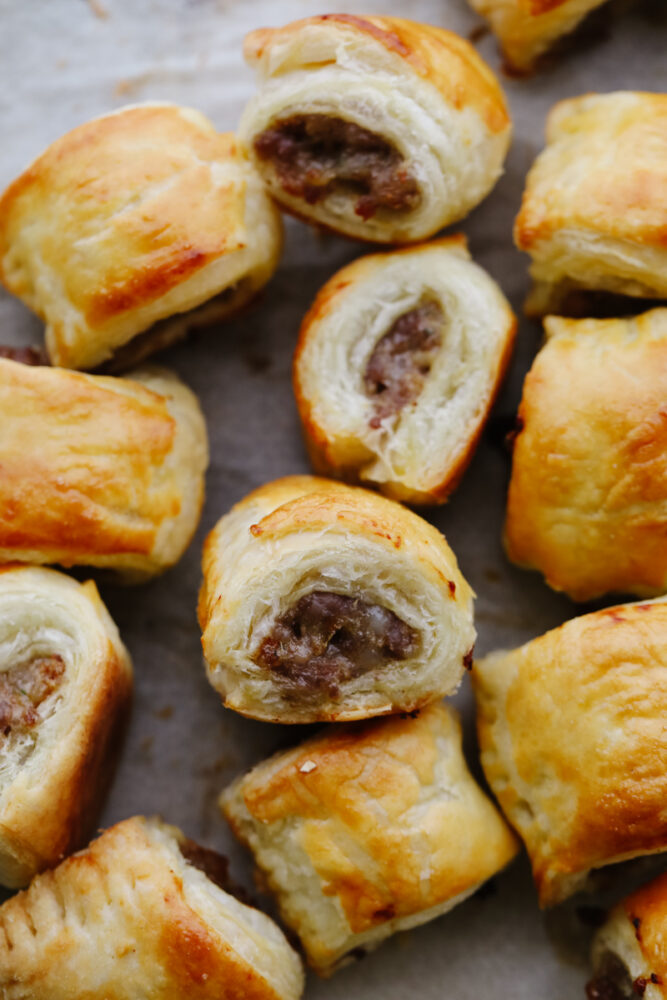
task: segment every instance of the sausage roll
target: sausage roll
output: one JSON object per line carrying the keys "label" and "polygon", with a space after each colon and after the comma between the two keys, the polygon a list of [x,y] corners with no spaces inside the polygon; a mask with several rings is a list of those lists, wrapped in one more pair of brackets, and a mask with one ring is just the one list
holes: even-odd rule
{"label": "sausage roll", "polygon": [[36,872],[56,864],[62,857],[86,841],[98,817],[98,810],[112,771],[117,740],[131,692],[133,668],[116,628],[91,581],[83,585],[56,571],[40,568],[11,566],[0,569],[0,883],[13,888],[26,885]]}
{"label": "sausage roll", "polygon": [[452,236],[413,248],[360,258],[340,271],[323,287],[303,323],[294,366],[295,392],[310,454],[317,471],[378,486],[386,495],[412,503],[442,503],[456,485],[470,459],[509,360],[516,326],[514,315],[496,283],[469,258],[465,236]]}
{"label": "sausage roll", "polygon": [[482,763],[488,780],[505,813],[526,843],[542,906],[556,903],[584,887],[590,870],[633,857],[667,850],[667,598],[649,602],[612,607],[576,618],[513,651],[493,654],[474,664],[473,675],[478,707],[478,727]]}
{"label": "sausage roll", "polygon": [[475,634],[472,618],[472,591],[458,569],[456,558],[441,533],[414,513],[371,492],[316,477],[294,476],[272,482],[250,494],[220,520],[205,542],[199,616],[209,679],[228,707],[253,718],[284,723],[349,720],[415,709],[455,690],[471,660]]}
{"label": "sausage roll", "polygon": [[667,591],[667,309],[659,309],[633,319],[575,321],[552,317],[544,321],[548,339],[526,378],[519,413],[505,531],[508,556],[519,565],[540,570],[551,587],[567,592],[574,600],[587,600],[607,592],[655,595]]}
{"label": "sausage roll", "polygon": [[257,71],[261,88],[244,113],[239,132],[274,197],[290,212],[343,234],[375,242],[412,242],[427,238],[446,225],[462,218],[486,196],[500,175],[510,139],[511,125],[505,99],[496,78],[468,42],[446,30],[397,18],[335,14],[305,18],[278,29],[258,29],[247,36],[244,56]]}
{"label": "sausage roll", "polygon": [[520,212],[515,223],[516,245],[531,255],[534,286],[525,307],[529,316],[563,311],[571,293],[583,289],[652,298],[667,298],[667,94],[628,92],[588,95],[560,102],[551,110],[547,125],[547,148],[540,154],[529,173]]}
{"label": "sausage roll", "polygon": [[128,579],[150,577],[175,563],[184,552],[197,525],[203,499],[204,473],[208,459],[206,428],[195,396],[171,373],[154,368],[135,371],[131,380],[89,375],[54,368],[34,367],[0,358],[0,561],[95,565],[120,570]]}
{"label": "sausage roll", "polygon": [[63,862],[54,870],[37,876],[29,888],[0,907],[0,991],[5,1000],[139,1000],[289,1000],[299,1000],[304,982],[301,962],[273,921],[227,892],[226,860],[186,839],[180,830],[157,821],[134,817],[107,830],[85,850]]}
{"label": "sausage roll", "polygon": [[594,976],[587,988],[587,996],[592,1000],[636,1000],[637,996],[649,1000],[663,1000],[667,995],[667,875],[662,875],[627,898],[614,908],[594,939],[592,954]]}
{"label": "sausage roll", "polygon": [[53,364],[88,370],[113,357],[116,366],[132,364],[175,339],[187,326],[216,320],[239,308],[274,273],[281,245],[281,221],[257,174],[230,133],[220,135],[200,112],[167,104],[147,104],[125,108],[82,125],[55,142],[14,181],[0,199],[0,281],[46,321],[46,344]]}
{"label": "sausage roll", "polygon": [[418,926],[452,909],[513,858],[517,849],[514,836],[469,773],[462,753],[460,723],[454,710],[436,704],[417,714],[372,722],[362,726],[334,728],[257,766],[223,793],[220,804],[236,835],[252,850],[261,874],[277,895],[283,921],[299,935],[310,963],[319,974],[328,975],[342,964],[346,955],[371,949],[394,932]]}
{"label": "sausage roll", "polygon": [[469,0],[472,7],[488,20],[499,40],[508,63],[515,71],[524,72],[531,70],[541,55],[561,37],[573,31],[589,12],[601,6],[607,0]]}

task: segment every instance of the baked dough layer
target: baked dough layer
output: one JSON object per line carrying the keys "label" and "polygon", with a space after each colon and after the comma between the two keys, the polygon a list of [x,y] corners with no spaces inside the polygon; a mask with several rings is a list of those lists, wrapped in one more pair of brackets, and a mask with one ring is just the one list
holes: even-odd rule
{"label": "baked dough layer", "polygon": [[[0,568],[0,674],[3,684],[2,710],[5,718],[0,739],[0,883],[13,888],[24,887],[37,872],[58,863],[63,856],[83,844],[93,830],[113,766],[118,732],[127,708],[132,688],[131,660],[93,582],[81,584],[59,572],[40,568],[12,566]],[[8,717],[12,696],[25,701],[25,691],[12,691],[12,672],[19,670],[24,676],[31,665],[50,661],[58,662],[61,674],[53,688],[36,705],[27,721]]]}
{"label": "baked dough layer", "polygon": [[[206,540],[203,556],[204,579],[199,599],[199,618],[209,679],[228,707],[254,718],[286,723],[359,719],[400,711],[410,711],[456,689],[470,658],[475,635],[472,619],[472,591],[460,573],[454,555],[441,534],[414,513],[371,492],[317,477],[293,476],[271,482],[250,494],[221,519]],[[290,683],[281,671],[262,664],[264,643],[276,635],[276,626],[303,598],[321,592],[358,599],[375,610],[381,625],[388,611],[417,635],[410,652],[401,658],[385,655],[383,663],[369,662],[350,678],[341,680],[336,691],[313,681],[307,661],[300,677]],[[331,642],[327,655],[350,643],[349,630],[325,635]]]}
{"label": "baked dough layer", "polygon": [[[317,472],[376,486],[393,499],[417,504],[443,502],[458,483],[469,461],[509,360],[516,327],[516,320],[498,285],[470,258],[465,237],[458,234],[412,248],[362,257],[342,269],[324,285],[303,322],[294,362],[294,388],[311,459]],[[377,407],[390,389],[377,396],[369,392],[365,374],[381,339],[396,324],[419,307],[439,310],[441,321],[433,326],[439,337],[427,360],[428,366],[416,395],[397,410],[377,419]],[[406,351],[393,364],[405,367]],[[416,350],[417,362],[424,366],[423,351]]]}
{"label": "baked dough layer", "polygon": [[478,730],[482,764],[486,777],[504,812],[524,840],[530,857],[541,905],[554,905],[585,886],[589,871],[618,861],[667,850],[667,733],[664,722],[667,705],[667,598],[618,606],[576,618],[513,651],[495,653],[475,663],[472,674],[478,706]]}
{"label": "baked dough layer", "polygon": [[160,368],[135,370],[131,380],[89,375],[46,367],[33,367],[0,358],[0,560],[108,567],[121,571],[128,580],[145,578],[165,570],[180,558],[194,533],[203,503],[204,472],[208,462],[206,427],[195,396],[176,376]]}
{"label": "baked dough layer", "polygon": [[0,987],[5,1000],[66,1000],[85,996],[86,1000],[135,1000],[139,997],[165,1000],[298,1000],[303,990],[301,962],[275,924],[262,913],[236,900],[185,859],[180,849],[186,841],[179,829],[137,816],[107,830],[85,850],[63,862],[54,870],[38,876],[27,890],[0,906]]}
{"label": "baked dough layer", "polygon": [[441,704],[424,709],[416,718],[403,716],[359,726],[329,729],[298,747],[261,763],[223,792],[220,803],[237,837],[251,848],[260,871],[276,894],[284,921],[300,936],[310,964],[323,976],[336,970],[353,949],[369,950],[395,932],[417,926],[453,908],[512,859],[518,849],[514,836],[468,772],[461,748],[461,731],[457,713]]}
{"label": "baked dough layer", "polygon": [[514,233],[517,246],[531,255],[534,286],[525,306],[531,316],[561,311],[573,289],[598,290],[638,297],[667,298],[667,94],[627,92],[588,95],[560,102],[551,110],[547,122],[547,146],[530,170]]}
{"label": "baked dough layer", "polygon": [[16,179],[0,198],[0,281],[46,321],[46,344],[53,364],[85,370],[99,365],[142,332],[141,357],[184,333],[184,321],[157,329],[152,344],[144,332],[163,319],[192,311],[215,297],[216,320],[239,308],[273,274],[281,251],[281,218],[232,133],[219,134],[200,112],[170,104],[147,104],[127,107],[84,124],[57,140]]}
{"label": "baked dough layer", "polygon": [[502,46],[503,52],[510,66],[519,71],[530,71],[541,55],[562,36],[573,31],[589,12],[601,6],[607,0],[469,0],[471,6],[489,21]]}
{"label": "baked dough layer", "polygon": [[[465,216],[492,188],[500,174],[509,143],[511,127],[505,99],[496,78],[468,42],[446,30],[398,18],[335,14],[306,18],[277,29],[260,29],[248,34],[245,46],[246,61],[257,70],[261,90],[245,109],[238,133],[273,195],[285,209],[335,231],[369,241],[407,243],[427,238],[444,226]],[[370,131],[403,157],[404,171],[416,181],[418,197],[413,207],[395,211],[381,208],[367,219],[354,211],[359,192],[339,189],[313,204],[284,190],[270,161],[257,156],[254,141],[276,123],[304,115],[326,115]]]}
{"label": "baked dough layer", "polygon": [[553,317],[545,319],[547,340],[526,378],[519,413],[504,537],[509,557],[518,564],[541,571],[551,587],[567,592],[575,600],[587,600],[610,591],[649,596],[667,591],[667,309],[656,309],[633,319],[589,320],[574,321]]}

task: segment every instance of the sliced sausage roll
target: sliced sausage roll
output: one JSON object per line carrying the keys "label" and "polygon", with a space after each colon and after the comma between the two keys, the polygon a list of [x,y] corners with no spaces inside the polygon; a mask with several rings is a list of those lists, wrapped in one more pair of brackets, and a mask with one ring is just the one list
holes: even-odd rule
{"label": "sliced sausage roll", "polygon": [[252,850],[261,874],[277,897],[283,919],[300,937],[310,964],[319,974],[328,975],[350,958],[374,947],[394,932],[418,926],[452,909],[510,861],[517,851],[516,840],[468,771],[462,754],[460,722],[454,711],[438,704],[423,711],[417,718],[403,717],[331,730],[262,763],[227,789],[221,797],[221,805],[237,837]]}
{"label": "sliced sausage roll", "polygon": [[0,199],[0,281],[46,321],[46,344],[53,364],[87,370],[111,359],[116,368],[129,366],[180,336],[188,326],[214,321],[241,307],[269,278],[277,265],[281,244],[281,220],[257,175],[231,133],[220,135],[200,112],[168,104],[148,104],[124,108],[82,125],[55,142],[14,181]]}
{"label": "sliced sausage roll", "polygon": [[520,72],[530,71],[541,55],[560,38],[574,30],[587,14],[602,5],[607,0],[469,0],[471,6],[489,21],[502,46],[503,52],[510,66]]}
{"label": "sliced sausage roll", "polygon": [[667,309],[658,309],[633,319],[573,321],[549,316],[544,323],[548,338],[526,378],[519,412],[504,536],[509,557],[518,564],[541,571],[551,587],[567,592],[575,600],[587,600],[610,591],[650,596],[667,591]]}
{"label": "sliced sausage roll", "polygon": [[473,675],[478,707],[478,727],[482,764],[490,785],[506,815],[526,843],[541,904],[549,907],[585,887],[589,871],[626,859],[667,850],[667,630],[667,598],[644,603],[617,606],[576,618],[511,652],[497,652],[474,664]]}
{"label": "sliced sausage roll", "polygon": [[208,451],[205,424],[195,396],[171,373],[154,368],[133,372],[132,380],[89,375],[48,367],[34,367],[0,358],[0,560],[108,567],[121,571],[128,580],[144,578],[163,571],[180,559],[199,521]]}
{"label": "sliced sausage roll", "polygon": [[86,841],[98,819],[98,811],[113,768],[118,734],[123,722],[132,687],[132,665],[116,628],[91,581],[83,585],[54,570],[25,567],[4,567],[0,571],[0,883],[13,888],[25,886],[37,871],[57,864],[62,857]]}
{"label": "sliced sausage roll", "polygon": [[442,503],[455,487],[471,457],[508,362],[516,328],[515,317],[496,283],[469,257],[465,236],[453,236],[409,249],[363,257],[342,269],[323,287],[303,322],[294,365],[295,394],[315,471],[375,485],[392,498],[413,503]]}
{"label": "sliced sausage roll", "polygon": [[335,14],[305,18],[281,28],[255,30],[246,38],[245,57],[258,73],[260,90],[244,112],[239,132],[274,197],[291,212],[342,234],[380,243],[419,241],[464,216],[488,194],[499,176],[509,143],[511,127],[504,96],[494,75],[467,41],[443,29],[396,18]]}
{"label": "sliced sausage roll", "polygon": [[629,896],[613,909],[594,939],[592,953],[594,975],[587,987],[587,996],[592,1000],[636,1000],[637,996],[649,1000],[663,1000],[667,995],[667,874],[661,876]]}
{"label": "sliced sausage roll", "polygon": [[436,528],[399,505],[370,492],[316,477],[294,476],[272,482],[250,494],[221,519],[206,541],[203,558],[204,580],[198,605],[209,679],[228,707],[253,718],[288,723],[358,719],[416,708],[456,689],[471,658],[475,634],[472,621],[472,591],[459,571],[454,554]]}
{"label": "sliced sausage roll", "polygon": [[36,878],[30,887],[0,907],[0,989],[5,1000],[67,1000],[85,996],[86,1000],[136,1000],[141,997],[157,1000],[298,1000],[302,993],[303,975],[300,961],[277,926],[267,916],[234,898],[227,890],[225,859],[191,842],[176,828],[137,816],[107,830],[85,850]]}
{"label": "sliced sausage roll", "polygon": [[516,220],[514,233],[517,246],[531,255],[534,286],[526,304],[526,313],[537,316],[569,309],[568,299],[573,292],[596,290],[636,297],[667,298],[667,198],[663,195],[667,186],[667,94],[631,92],[588,95],[563,101],[553,107],[547,122],[547,145],[529,172],[520,212]]}

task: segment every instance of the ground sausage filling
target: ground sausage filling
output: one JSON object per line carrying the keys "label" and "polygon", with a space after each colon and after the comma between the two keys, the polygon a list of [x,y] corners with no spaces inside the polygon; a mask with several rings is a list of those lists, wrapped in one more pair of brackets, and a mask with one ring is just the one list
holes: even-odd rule
{"label": "ground sausage filling", "polygon": [[24,347],[0,346],[0,358],[8,359],[13,361],[31,366],[48,366],[50,362],[44,350],[40,348],[31,346]]}
{"label": "ground sausage filling", "polygon": [[200,871],[219,888],[238,899],[241,902],[252,906],[252,902],[244,889],[233,882],[229,875],[229,863],[226,857],[208,848],[203,847],[189,838],[183,837],[179,842],[179,850],[185,861]]}
{"label": "ground sausage filling", "polygon": [[342,119],[322,114],[302,114],[280,120],[259,134],[253,142],[258,158],[272,163],[281,186],[289,194],[303,199],[309,204],[315,204],[336,190],[343,190],[356,195],[355,213],[366,221],[380,209],[402,212],[414,209],[420,202],[419,188],[403,157],[393,145],[369,130]]}
{"label": "ground sausage filling", "polygon": [[589,1000],[631,1000],[639,995],[635,988],[628,970],[616,955],[610,953],[605,956],[596,975],[586,986],[586,995]]}
{"label": "ground sausage filling", "polygon": [[400,316],[375,346],[364,372],[364,385],[366,393],[374,401],[374,413],[369,423],[372,428],[378,428],[385,418],[395,415],[407,405],[414,402],[421,392],[442,343],[442,335],[445,319],[441,306],[434,301],[427,301]]}
{"label": "ground sausage filling", "polygon": [[39,707],[59,686],[65,673],[65,663],[59,655],[40,657],[12,670],[0,672],[0,730],[6,738],[13,732],[30,730],[39,720]]}
{"label": "ground sausage filling", "polygon": [[326,591],[316,591],[303,597],[276,621],[270,633],[263,641],[255,658],[258,664],[282,676],[293,687],[301,691],[320,692],[335,698],[339,693],[340,684],[393,660],[404,660],[415,653],[419,634],[384,606],[367,602],[357,597],[345,596]]}

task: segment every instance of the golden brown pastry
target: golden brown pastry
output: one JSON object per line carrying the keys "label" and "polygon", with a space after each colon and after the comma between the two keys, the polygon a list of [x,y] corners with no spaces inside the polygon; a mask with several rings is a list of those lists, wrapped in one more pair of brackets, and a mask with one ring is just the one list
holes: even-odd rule
{"label": "golden brown pastry", "polygon": [[288,211],[342,234],[380,243],[407,243],[427,238],[449,223],[460,220],[487,195],[499,177],[510,140],[511,126],[505,99],[496,78],[468,42],[447,30],[398,18],[333,14],[306,18],[277,29],[259,29],[247,35],[244,52],[247,62],[257,70],[260,90],[244,112],[238,133],[273,195]]}
{"label": "golden brown pastry", "polygon": [[0,883],[13,888],[25,886],[37,872],[57,864],[62,857],[85,842],[92,832],[114,762],[114,751],[132,688],[132,662],[92,581],[82,585],[57,571],[40,568],[12,566],[0,568]]}
{"label": "golden brown pastry", "polygon": [[607,920],[595,936],[592,952],[594,976],[587,988],[587,996],[592,1000],[624,1000],[641,996],[646,1000],[661,1000],[667,996],[667,875],[662,875],[625,899],[611,911]]}
{"label": "golden brown pastry", "polygon": [[0,197],[0,281],[46,321],[46,344],[53,364],[86,370],[113,358],[117,367],[135,363],[180,336],[189,325],[212,322],[239,308],[267,281],[275,269],[281,246],[281,218],[265,193],[261,182],[231,133],[220,135],[200,112],[169,104],[146,104],[124,108],[80,126],[54,142]]}
{"label": "golden brown pastry", "polygon": [[322,288],[302,325],[294,365],[295,392],[308,447],[316,471],[376,486],[393,499],[429,504],[443,502],[457,484],[469,461],[509,360],[516,326],[514,315],[497,284],[470,258],[465,237],[458,234],[412,248],[362,257],[342,269]]}
{"label": "golden brown pastry", "polygon": [[607,592],[634,593],[642,597],[667,591],[667,309],[659,309],[633,319],[575,321],[552,317],[545,319],[546,341],[525,381],[514,448],[512,476],[509,489],[505,539],[509,558],[523,566],[540,570],[551,587],[567,592],[574,600],[587,600]]}
{"label": "golden brown pastry", "polygon": [[649,602],[617,606],[576,618],[513,651],[495,653],[475,663],[472,674],[477,699],[479,741],[484,772],[507,818],[525,840],[542,906],[553,905],[584,887],[590,871],[608,864],[667,849],[667,598]]}
{"label": "golden brown pastry", "polygon": [[288,723],[359,719],[417,708],[455,690],[471,660],[475,633],[472,620],[472,591],[460,573],[454,556],[445,539],[434,527],[400,505],[368,491],[311,476],[293,476],[271,482],[250,494],[220,520],[205,542],[199,616],[209,679],[228,707],[253,718]]}
{"label": "golden brown pastry", "polygon": [[331,975],[354,949],[355,956],[374,947],[394,932],[418,926],[452,909],[510,861],[517,851],[515,838],[468,771],[462,754],[460,723],[453,710],[437,704],[424,710],[415,718],[403,716],[359,726],[336,727],[257,766],[222,793],[221,806],[236,835],[252,850],[261,874],[277,897],[283,919],[300,937],[310,965],[321,975]]}
{"label": "golden brown pastry", "polygon": [[302,993],[303,975],[300,961],[277,926],[267,916],[234,898],[227,890],[225,859],[191,842],[176,828],[137,816],[108,829],[86,849],[33,881],[31,887],[0,906],[0,990],[4,1000],[137,1000],[298,1000]]}
{"label": "golden brown pastry", "polygon": [[561,37],[573,31],[589,12],[601,6],[607,0],[469,0],[471,6],[489,21],[502,46],[503,52],[510,66],[519,71],[530,71],[543,53]]}
{"label": "golden brown pastry", "polygon": [[34,367],[0,358],[0,561],[95,565],[120,570],[128,580],[144,578],[165,570],[180,558],[194,533],[201,509],[208,450],[205,424],[195,396],[170,372],[150,368],[134,371],[131,380],[88,375],[47,367]]}
{"label": "golden brown pastry", "polygon": [[552,109],[547,122],[547,145],[529,172],[521,209],[515,224],[516,246],[530,254],[533,289],[526,304],[527,314],[538,315],[561,311],[573,290],[597,290],[636,297],[667,298],[667,94],[631,92],[592,94],[560,102]]}

